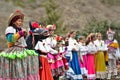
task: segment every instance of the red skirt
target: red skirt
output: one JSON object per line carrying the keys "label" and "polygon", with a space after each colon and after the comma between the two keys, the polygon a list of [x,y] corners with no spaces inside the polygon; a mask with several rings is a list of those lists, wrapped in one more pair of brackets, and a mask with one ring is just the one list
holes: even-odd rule
{"label": "red skirt", "polygon": [[62,57],[63,62],[64,64],[65,70],[68,70],[69,68],[68,62],[66,58],[64,57]]}
{"label": "red skirt", "polygon": [[48,62],[48,61],[47,57],[40,56],[40,60],[42,64],[42,68],[40,70],[39,68],[40,80],[54,80],[52,74],[50,66]]}

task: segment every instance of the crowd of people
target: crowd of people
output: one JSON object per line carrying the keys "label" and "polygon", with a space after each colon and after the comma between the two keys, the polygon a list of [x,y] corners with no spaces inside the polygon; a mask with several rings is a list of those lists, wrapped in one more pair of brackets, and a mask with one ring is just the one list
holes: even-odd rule
{"label": "crowd of people", "polygon": [[[57,80],[61,79],[68,80],[82,80],[86,78],[88,80],[102,80],[107,79],[111,80],[112,73],[116,79],[119,78],[117,69],[117,65],[116,63],[120,56],[119,47],[119,45],[117,41],[114,37],[115,33],[110,27],[106,33],[107,34],[97,33],[91,33],[87,36],[83,36],[81,35],[76,38],[76,31],[70,31],[65,35],[63,36],[55,34],[54,32],[56,28],[55,24],[53,24],[45,25],[44,23],[40,23],[34,20],[29,22],[29,35],[27,32],[22,26],[23,26],[24,15],[21,11],[17,10],[10,15],[8,22],[8,26],[5,31],[5,32],[8,48],[0,53],[0,80]],[[107,39],[105,40],[102,39],[102,35],[107,35]]]}

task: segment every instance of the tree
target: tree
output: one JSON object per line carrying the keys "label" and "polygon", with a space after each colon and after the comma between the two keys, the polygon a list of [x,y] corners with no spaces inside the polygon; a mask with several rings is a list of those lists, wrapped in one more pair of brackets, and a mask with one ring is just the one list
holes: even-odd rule
{"label": "tree", "polygon": [[[116,32],[115,37],[118,41],[119,42],[120,42],[120,25],[119,24],[114,22],[108,23],[108,21],[106,20],[100,21],[94,18],[92,20],[88,22],[89,23],[85,26],[84,30],[81,31],[81,34],[86,36],[91,33],[99,33],[97,32],[102,33],[103,37],[103,39],[106,39],[107,37],[106,32],[108,29],[109,28],[110,28]],[[119,43],[119,44],[120,44],[120,43]]]}
{"label": "tree", "polygon": [[63,20],[61,18],[61,13],[59,7],[59,6],[56,2],[55,0],[47,0],[43,5],[43,6],[45,9],[46,13],[46,17],[44,19],[43,17],[43,22],[45,22],[47,24],[55,24],[56,25],[56,29],[57,29],[55,32],[55,33],[60,34],[65,32],[66,30],[65,26],[64,28],[63,25]]}

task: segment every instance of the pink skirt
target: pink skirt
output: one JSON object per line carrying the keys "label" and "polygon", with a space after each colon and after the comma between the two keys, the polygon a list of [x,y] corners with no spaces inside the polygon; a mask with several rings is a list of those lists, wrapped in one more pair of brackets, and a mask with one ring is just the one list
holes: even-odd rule
{"label": "pink skirt", "polygon": [[95,55],[93,54],[87,54],[87,66],[88,74],[87,78],[90,79],[95,79],[96,78],[95,73],[96,73],[95,70]]}
{"label": "pink skirt", "polygon": [[64,66],[62,58],[62,56],[58,53],[59,54],[55,55],[55,62],[56,68],[58,68]]}
{"label": "pink skirt", "polygon": [[64,66],[62,58],[60,54],[52,55],[54,54],[48,53],[47,57],[48,56],[49,63],[51,67],[51,69],[55,69],[60,67],[63,66]]}
{"label": "pink skirt", "polygon": [[87,56],[86,55],[82,55],[83,59],[83,62],[80,61],[81,73],[86,75],[87,77]]}
{"label": "pink skirt", "polygon": [[53,55],[50,53],[47,54],[49,64],[50,64],[51,69],[55,69],[56,68],[55,63],[55,59],[54,55]]}

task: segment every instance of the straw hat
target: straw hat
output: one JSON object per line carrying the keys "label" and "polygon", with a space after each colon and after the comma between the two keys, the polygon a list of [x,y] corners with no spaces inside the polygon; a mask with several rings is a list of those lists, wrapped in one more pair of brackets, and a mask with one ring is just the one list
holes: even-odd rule
{"label": "straw hat", "polygon": [[11,13],[11,14],[8,20],[8,26],[10,26],[11,22],[12,21],[14,17],[19,16],[20,16],[21,19],[24,19],[24,14],[22,13],[18,10],[14,11],[16,12]]}
{"label": "straw hat", "polygon": [[47,25],[47,27],[45,27],[49,30],[55,30],[56,29],[56,25],[52,24],[54,25]]}

